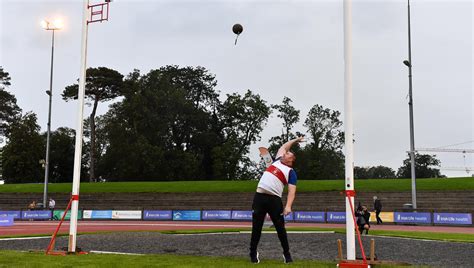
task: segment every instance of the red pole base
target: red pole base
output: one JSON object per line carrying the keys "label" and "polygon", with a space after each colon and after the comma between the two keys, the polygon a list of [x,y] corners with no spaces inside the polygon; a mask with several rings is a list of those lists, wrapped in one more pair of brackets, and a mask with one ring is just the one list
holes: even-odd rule
{"label": "red pole base", "polygon": [[358,261],[340,261],[337,265],[337,267],[340,267],[345,268],[343,267],[352,268],[370,268],[371,266],[367,263],[362,262]]}
{"label": "red pole base", "polygon": [[50,251],[45,254],[47,255],[54,255],[58,256],[75,255],[86,255],[90,253],[83,251],[75,252],[59,251]]}

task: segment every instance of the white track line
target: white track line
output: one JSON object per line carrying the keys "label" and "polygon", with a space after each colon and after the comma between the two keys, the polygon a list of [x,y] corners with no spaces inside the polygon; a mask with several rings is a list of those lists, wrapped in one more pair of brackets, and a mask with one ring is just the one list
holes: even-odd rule
{"label": "white track line", "polygon": [[[205,233],[185,234],[169,234],[172,235],[187,236],[206,235],[215,235],[240,234],[249,234],[252,232],[250,231],[240,231],[238,232],[217,232]],[[287,231],[287,233],[292,234],[332,234],[336,232],[332,231]],[[274,233],[278,233],[275,231],[262,231],[262,233]]]}
{"label": "white track line", "polygon": [[45,236],[41,237],[27,237],[11,238],[0,238],[0,241],[4,241],[17,240],[29,240],[42,239],[46,239],[46,238],[50,239],[52,237],[48,236]]}
{"label": "white track line", "polygon": [[187,236],[210,235],[237,235],[241,233],[237,232],[213,232],[211,233],[194,233],[184,234],[180,233],[174,234],[168,234],[170,235],[183,236]]}
{"label": "white track line", "polygon": [[405,237],[389,236],[371,235],[367,235],[368,237],[387,238],[394,239],[409,240],[413,240],[429,242],[436,242],[455,243],[460,243],[467,244],[472,242],[464,242],[458,241],[460,242],[454,241],[439,240],[433,239],[429,239],[419,238],[413,237],[415,238]]}
{"label": "white track line", "polygon": [[102,251],[98,251],[93,250],[89,251],[89,253],[102,254],[109,254],[126,255],[132,255],[141,256],[146,254],[133,253],[117,252]]}
{"label": "white track line", "polygon": [[[287,233],[296,234],[332,234],[336,232],[334,231],[287,231]],[[241,231],[238,233],[247,234],[251,233],[251,231]],[[262,233],[278,233],[275,231],[262,231]]]}

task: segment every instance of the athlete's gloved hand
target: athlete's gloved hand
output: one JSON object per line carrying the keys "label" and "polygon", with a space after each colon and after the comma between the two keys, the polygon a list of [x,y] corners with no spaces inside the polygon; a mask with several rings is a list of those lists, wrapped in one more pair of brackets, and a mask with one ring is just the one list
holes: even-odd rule
{"label": "athlete's gloved hand", "polygon": [[291,207],[285,207],[283,214],[285,216],[286,216],[292,212]]}

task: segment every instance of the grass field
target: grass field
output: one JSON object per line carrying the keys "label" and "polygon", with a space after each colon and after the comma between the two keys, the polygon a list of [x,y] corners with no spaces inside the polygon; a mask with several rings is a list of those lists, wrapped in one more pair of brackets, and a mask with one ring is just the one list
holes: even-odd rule
{"label": "grass field", "polygon": [[[178,181],[176,182],[117,182],[95,183],[81,183],[80,189],[81,193],[120,192],[195,192],[254,192],[258,181]],[[474,190],[474,178],[469,177],[465,178],[457,178],[417,179],[417,191],[438,190]],[[358,191],[388,191],[395,192],[411,190],[411,179],[371,179],[369,180],[356,180],[355,186]],[[298,192],[339,191],[344,190],[344,180],[302,180],[298,182]],[[43,184],[10,184],[0,185],[0,192],[11,193],[15,192],[20,193],[43,193]],[[72,187],[71,183],[57,183],[48,185],[49,193],[67,193],[71,192]]]}
{"label": "grass field", "polygon": [[[166,254],[160,255],[125,255],[103,254],[98,254],[59,256],[47,256],[42,253],[23,252],[13,251],[0,251],[0,267],[102,267],[192,267],[255,267],[253,264],[249,263],[248,259],[244,258],[216,257],[204,257],[181,255],[170,255]],[[337,263],[333,262],[310,261],[296,260],[291,267],[335,267]],[[262,260],[258,267],[289,267],[278,260]]]}

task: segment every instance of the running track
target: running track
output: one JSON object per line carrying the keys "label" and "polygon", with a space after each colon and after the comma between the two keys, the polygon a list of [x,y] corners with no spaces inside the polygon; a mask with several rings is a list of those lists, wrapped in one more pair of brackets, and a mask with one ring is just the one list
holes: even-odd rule
{"label": "running track", "polygon": [[[137,231],[167,231],[171,230],[210,229],[217,229],[251,227],[251,222],[214,222],[210,221],[200,222],[153,221],[152,221],[78,221],[78,233],[95,232],[114,232]],[[13,226],[7,227],[0,227],[0,236],[5,237],[9,236],[28,235],[36,235],[53,234],[58,225],[58,221],[16,221]],[[371,230],[392,230],[409,231],[432,232],[455,233],[474,234],[474,227],[457,227],[435,226],[417,226],[395,225],[377,225],[373,224]],[[344,224],[287,223],[286,227],[309,227],[332,228],[345,228]],[[69,234],[69,222],[64,222],[59,232],[61,234]]]}

